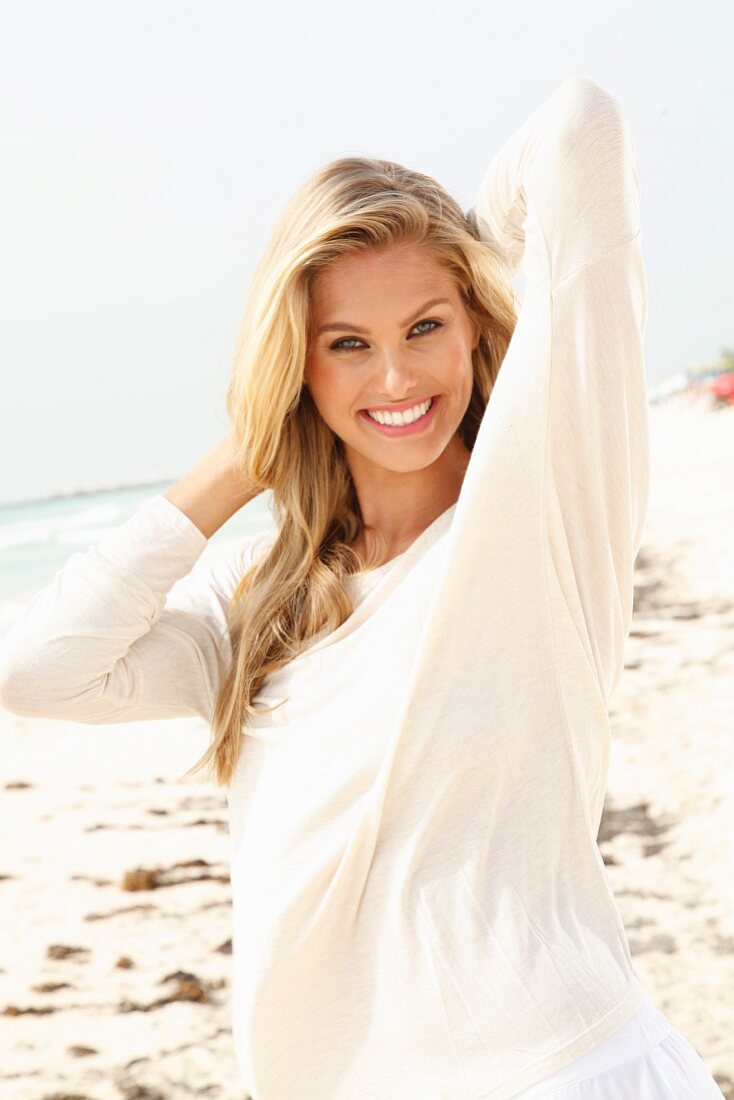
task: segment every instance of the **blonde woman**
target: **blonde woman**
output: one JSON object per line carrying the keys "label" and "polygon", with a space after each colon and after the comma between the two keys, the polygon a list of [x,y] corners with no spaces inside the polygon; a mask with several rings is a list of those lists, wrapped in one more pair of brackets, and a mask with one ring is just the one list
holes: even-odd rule
{"label": "blonde woman", "polygon": [[[328,164],[299,190],[280,219],[252,280],[226,401],[232,430],[190,471],[87,552],[74,554],[11,630],[3,649],[2,703],[13,712],[99,723],[199,715],[212,725],[205,763],[230,804],[233,905],[233,1036],[244,1085],[254,1100],[699,1100],[722,1096],[696,1051],[657,1008],[636,974],[596,840],[603,805],[610,743],[608,704],[620,676],[633,599],[633,568],[645,521],[650,473],[643,343],[647,302],[633,143],[618,101],[587,78],[568,77],[500,148],[467,215],[434,180],[390,162],[352,156]],[[272,491],[276,533],[251,537],[207,569],[194,568],[212,533],[264,488]],[[520,305],[511,286],[521,266],[527,285]]]}

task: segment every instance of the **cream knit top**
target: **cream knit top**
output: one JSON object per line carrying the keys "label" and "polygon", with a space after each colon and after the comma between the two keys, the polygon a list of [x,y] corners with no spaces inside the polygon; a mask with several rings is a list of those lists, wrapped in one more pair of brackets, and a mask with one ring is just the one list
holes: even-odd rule
{"label": "cream knit top", "polygon": [[[483,418],[459,497],[407,550],[372,574],[353,578],[356,612],[266,682],[261,701],[284,705],[246,726],[240,760],[229,794],[233,906],[232,1030],[244,1086],[255,1100],[505,1100],[588,1052],[632,1017],[644,999],[596,840],[604,798],[610,747],[609,702],[620,676],[633,603],[633,567],[646,514],[649,474],[647,401],[643,345],[647,306],[634,149],[619,101],[586,78],[568,77],[507,140],[491,162],[474,204],[483,237],[496,243],[527,280],[518,323]],[[99,723],[198,715],[208,721],[230,655],[226,605],[241,573],[270,536],[248,537],[214,563],[197,563],[208,541],[185,514],[159,494],[87,552],[75,553],[12,626],[0,652],[0,702],[13,712]]]}

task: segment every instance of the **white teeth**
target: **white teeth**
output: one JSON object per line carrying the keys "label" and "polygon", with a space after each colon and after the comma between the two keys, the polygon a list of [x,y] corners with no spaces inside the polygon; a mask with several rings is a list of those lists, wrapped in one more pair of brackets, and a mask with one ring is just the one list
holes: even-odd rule
{"label": "white teeth", "polygon": [[375,412],[368,411],[368,415],[380,424],[402,426],[410,423],[424,415],[432,405],[433,397],[425,402],[403,412],[393,413],[379,411]]}

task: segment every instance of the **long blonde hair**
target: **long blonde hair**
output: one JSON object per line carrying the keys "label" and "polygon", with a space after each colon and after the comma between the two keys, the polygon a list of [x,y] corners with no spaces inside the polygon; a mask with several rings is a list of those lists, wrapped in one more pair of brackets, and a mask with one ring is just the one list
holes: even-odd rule
{"label": "long blonde hair", "polygon": [[279,218],[250,283],[225,402],[237,445],[236,464],[245,482],[272,490],[276,535],[268,550],[253,562],[235,588],[228,611],[233,658],[219,690],[212,719],[212,738],[207,751],[186,775],[212,764],[215,784],[229,786],[239,757],[244,722],[258,712],[252,704],[266,677],[295,657],[317,632],[337,629],[354,610],[344,579],[359,569],[372,568],[382,555],[380,534],[373,532],[376,547],[367,559],[352,546],[365,527],[342,443],[322,419],[303,380],[311,320],[312,283],[325,266],[345,254],[402,243],[421,244],[453,277],[468,313],[479,329],[479,342],[472,354],[474,380],[470,402],[458,430],[464,445],[471,451],[492,389],[515,326],[518,308],[508,267],[495,246],[481,239],[473,210],[465,215],[454,199],[432,178],[385,159],[351,156],[327,163],[299,188]]}

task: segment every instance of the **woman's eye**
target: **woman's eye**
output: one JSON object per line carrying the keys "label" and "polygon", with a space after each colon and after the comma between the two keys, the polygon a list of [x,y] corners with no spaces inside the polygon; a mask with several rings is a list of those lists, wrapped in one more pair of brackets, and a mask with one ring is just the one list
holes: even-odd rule
{"label": "woman's eye", "polygon": [[[426,320],[416,323],[415,329],[421,325],[426,325],[426,324],[434,326],[437,328],[443,327],[442,326],[441,322],[436,321],[432,320]],[[420,335],[427,334],[435,330],[434,328],[423,331],[425,332],[417,334]]]}
{"label": "woman's eye", "polygon": [[[348,344],[358,344],[362,343],[356,338],[343,338],[329,346],[330,350],[343,351],[352,351],[360,349],[353,346],[344,346]],[[444,326],[442,322],[427,319],[416,323],[413,327],[414,331],[424,325],[429,325],[434,327],[415,333],[419,336],[426,335]]]}
{"label": "woman's eye", "polygon": [[352,347],[346,347],[345,344],[350,343],[359,343],[359,341],[354,338],[344,338],[329,346],[330,350],[345,351],[357,350]]}

